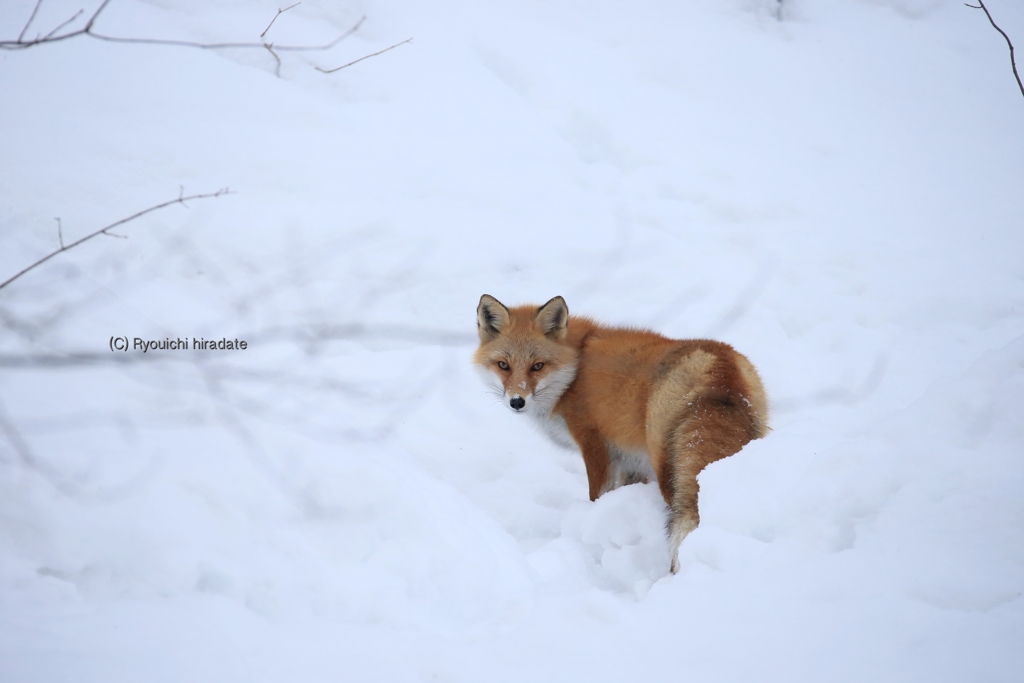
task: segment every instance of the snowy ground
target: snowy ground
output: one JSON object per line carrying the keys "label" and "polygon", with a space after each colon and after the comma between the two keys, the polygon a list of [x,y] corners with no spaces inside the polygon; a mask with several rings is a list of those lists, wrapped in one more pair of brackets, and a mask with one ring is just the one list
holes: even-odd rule
{"label": "snowy ground", "polygon": [[[164,209],[62,254],[0,292],[0,681],[1018,681],[1024,679],[1024,113],[1004,42],[981,13],[953,0],[785,0],[717,0],[713,2],[306,0],[280,16],[266,36],[277,45],[326,43],[367,15],[356,33],[326,52],[280,52],[280,78],[270,52],[109,43],[85,37],[0,54],[0,281],[58,246],[57,221],[66,242],[176,195],[230,187],[234,194]],[[713,336],[733,344],[757,364],[773,399],[772,434],[702,473],[702,525],[682,545],[680,574],[668,577],[661,500],[655,485],[628,486],[589,503],[582,459],[551,444],[487,395],[468,362],[475,345],[475,304],[484,291],[510,304],[565,296],[571,311],[680,337]],[[105,34],[212,42],[256,41],[280,6],[269,0],[113,0],[95,24]],[[110,352],[110,337],[246,339],[246,351]],[[1024,49],[1024,3],[990,0],[996,21]],[[46,33],[83,5],[46,0],[27,34]],[[0,3],[0,40],[16,38],[35,2]],[[414,41],[330,75],[319,73],[407,39]]]}

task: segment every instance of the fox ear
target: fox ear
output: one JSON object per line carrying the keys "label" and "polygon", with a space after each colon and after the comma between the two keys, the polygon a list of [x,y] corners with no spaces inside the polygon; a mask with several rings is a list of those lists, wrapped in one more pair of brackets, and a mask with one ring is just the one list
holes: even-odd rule
{"label": "fox ear", "polygon": [[483,294],[480,300],[477,310],[478,333],[482,342],[490,341],[498,337],[510,321],[510,315],[508,309],[491,295]]}
{"label": "fox ear", "polygon": [[567,332],[569,312],[565,300],[560,296],[555,296],[537,310],[536,320],[543,330],[545,335],[553,339],[561,339],[565,337]]}

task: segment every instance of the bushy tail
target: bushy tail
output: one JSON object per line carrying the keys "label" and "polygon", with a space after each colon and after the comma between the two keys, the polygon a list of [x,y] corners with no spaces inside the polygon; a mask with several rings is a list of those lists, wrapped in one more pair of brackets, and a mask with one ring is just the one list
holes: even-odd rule
{"label": "bushy tail", "polygon": [[667,525],[672,573],[678,572],[678,548],[687,535],[699,525],[697,475],[710,463],[738,452],[751,439],[760,437],[763,433],[757,418],[748,405],[725,389],[709,389],[690,403],[685,414],[668,438],[665,461],[658,480],[662,493],[669,506]]}

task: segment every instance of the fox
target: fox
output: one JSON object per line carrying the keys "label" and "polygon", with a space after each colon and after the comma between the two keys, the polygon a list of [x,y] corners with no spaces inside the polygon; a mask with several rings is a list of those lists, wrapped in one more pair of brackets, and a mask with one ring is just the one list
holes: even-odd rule
{"label": "fox", "polygon": [[678,550],[683,541],[699,524],[697,475],[709,464],[739,452],[749,441],[764,437],[768,430],[768,401],[760,376],[751,361],[724,342],[702,339],[676,340],[647,329],[605,326],[587,317],[571,316],[564,298],[557,295],[542,306],[524,305],[509,308],[490,295],[483,294],[476,309],[480,344],[472,359],[484,379],[514,413],[528,415],[557,445],[579,449],[585,464],[591,502],[611,490],[627,484],[656,481],[668,508],[666,526],[672,574],[679,571]]}

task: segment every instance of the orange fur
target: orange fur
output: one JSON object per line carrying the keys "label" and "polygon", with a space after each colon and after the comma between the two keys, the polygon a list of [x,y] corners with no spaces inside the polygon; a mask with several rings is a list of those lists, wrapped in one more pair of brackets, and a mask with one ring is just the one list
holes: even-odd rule
{"label": "orange fur", "polygon": [[606,327],[584,317],[570,317],[564,299],[556,297],[543,306],[506,307],[489,295],[483,296],[478,307],[478,327],[481,343],[473,359],[479,368],[494,374],[507,405],[515,411],[530,414],[560,443],[578,445],[586,466],[591,500],[622,484],[656,478],[669,510],[668,529],[673,572],[678,571],[677,550],[684,537],[699,524],[697,475],[708,464],[738,452],[749,440],[763,437],[767,430],[767,397],[753,364],[727,344],[709,340],[672,340],[649,330]]}

